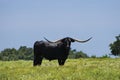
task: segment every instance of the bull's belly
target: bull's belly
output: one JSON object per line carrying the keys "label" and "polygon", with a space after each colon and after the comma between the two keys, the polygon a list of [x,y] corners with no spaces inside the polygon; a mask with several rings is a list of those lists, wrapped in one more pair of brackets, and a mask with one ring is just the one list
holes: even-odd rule
{"label": "bull's belly", "polygon": [[44,58],[51,61],[51,60],[55,60],[61,58],[57,56],[43,56]]}
{"label": "bull's belly", "polygon": [[45,50],[48,52],[42,52],[42,54],[41,55],[45,58],[49,60],[62,59],[63,59],[67,58],[68,54],[64,53],[66,52],[55,50],[51,51],[49,50]]}
{"label": "bull's belly", "polygon": [[62,54],[55,53],[47,54],[45,53],[42,55],[45,59],[50,60],[54,60],[59,59],[63,59],[67,57],[67,55],[60,53]]}
{"label": "bull's belly", "polygon": [[57,60],[59,58],[55,58],[51,57],[51,58],[46,57],[44,58],[50,61],[53,60]]}

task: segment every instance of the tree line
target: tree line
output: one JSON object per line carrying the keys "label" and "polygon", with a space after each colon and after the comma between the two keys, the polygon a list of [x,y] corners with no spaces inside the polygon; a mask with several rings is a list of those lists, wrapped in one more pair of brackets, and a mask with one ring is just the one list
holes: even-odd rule
{"label": "tree line", "polygon": [[[0,52],[0,60],[6,61],[17,60],[33,60],[34,58],[33,48],[31,48],[24,46],[20,46],[20,48],[19,49],[11,48],[7,48]],[[81,51],[77,51],[74,49],[75,50],[71,50],[69,56],[67,57],[73,59],[82,58],[88,58],[89,56],[85,53]]]}
{"label": "tree line", "polygon": [[32,60],[33,58],[33,49],[31,48],[29,48],[25,46],[21,46],[19,49],[11,48],[7,48],[0,52],[0,60],[6,61],[15,60]]}
{"label": "tree line", "polygon": [[[6,61],[15,60],[33,60],[34,58],[33,48],[31,48],[24,46],[20,46],[20,48],[19,49],[11,48],[7,48],[0,52],[0,60]],[[120,56],[120,35],[119,35],[115,37],[116,39],[117,40],[112,43],[110,43],[109,48],[110,46],[111,54],[115,56]],[[70,50],[70,52],[68,58],[72,59],[83,58],[89,58],[89,56],[85,53],[81,51],[77,51],[74,49],[75,50]],[[106,54],[107,55],[104,55],[101,57],[98,58],[106,58],[110,56]],[[96,58],[96,55],[94,55],[90,57],[95,58]]]}

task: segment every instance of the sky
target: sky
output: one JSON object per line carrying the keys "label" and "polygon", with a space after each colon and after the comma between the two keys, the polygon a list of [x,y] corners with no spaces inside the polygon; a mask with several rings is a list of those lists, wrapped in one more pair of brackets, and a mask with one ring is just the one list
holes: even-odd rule
{"label": "sky", "polygon": [[76,49],[78,51],[82,51],[86,53],[91,56],[91,55],[95,55],[100,56],[107,54],[110,54],[109,44],[115,41],[115,36],[119,35],[120,33],[120,0],[0,0],[0,51],[4,50],[6,48],[14,48],[18,49],[21,46],[33,47],[34,42],[38,40],[44,40],[43,36],[52,41],[66,37],[71,37],[76,39],[85,40],[91,37],[93,37],[89,42],[83,43],[72,43],[71,47],[72,49]]}

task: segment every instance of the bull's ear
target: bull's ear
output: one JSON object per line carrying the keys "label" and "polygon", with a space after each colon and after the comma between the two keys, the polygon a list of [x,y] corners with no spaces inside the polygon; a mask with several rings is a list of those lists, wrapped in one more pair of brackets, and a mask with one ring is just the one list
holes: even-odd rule
{"label": "bull's ear", "polygon": [[71,39],[71,42],[75,42],[75,40],[73,39]]}

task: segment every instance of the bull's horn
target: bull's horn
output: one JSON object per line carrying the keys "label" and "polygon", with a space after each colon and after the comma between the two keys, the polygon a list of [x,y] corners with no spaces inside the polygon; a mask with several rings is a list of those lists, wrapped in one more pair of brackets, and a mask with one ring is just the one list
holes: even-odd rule
{"label": "bull's horn", "polygon": [[51,43],[53,43],[53,42],[44,37],[45,40]]}
{"label": "bull's horn", "polygon": [[89,41],[91,38],[92,40],[92,37],[88,39],[83,41],[75,39],[74,40],[78,42],[83,43]]}
{"label": "bull's horn", "polygon": [[44,37],[45,40],[51,43],[55,43],[61,41],[62,39],[57,40],[55,41],[51,41]]}

